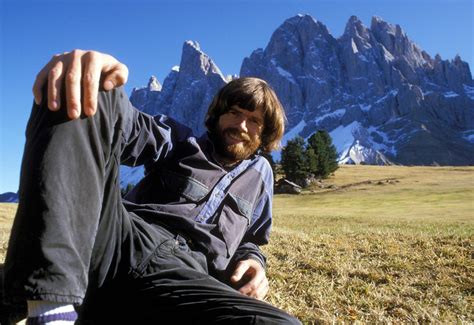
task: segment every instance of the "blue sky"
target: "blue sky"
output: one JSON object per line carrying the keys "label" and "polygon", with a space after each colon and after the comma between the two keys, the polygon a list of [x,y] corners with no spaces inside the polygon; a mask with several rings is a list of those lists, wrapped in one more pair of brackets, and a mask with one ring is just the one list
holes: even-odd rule
{"label": "blue sky", "polygon": [[257,48],[266,46],[274,30],[286,19],[300,13],[308,13],[326,25],[334,37],[340,37],[351,14],[358,16],[366,26],[370,26],[371,17],[376,15],[393,24],[399,24],[413,41],[432,56],[438,53],[445,59],[452,59],[457,54],[470,65],[472,72],[474,63],[473,44],[473,0],[321,0],[278,0],[176,1],[119,1],[105,0],[87,1],[42,1],[0,0],[0,193],[17,190],[21,160],[24,143],[24,131],[32,102],[31,87],[36,74],[52,55],[76,48],[99,50],[113,55],[129,67],[130,75],[126,89],[129,94],[132,88],[145,85],[150,75],[155,75],[162,82],[172,67],[179,64],[183,41],[194,40],[199,42],[202,50],[212,58],[225,74],[238,74],[242,60]]}

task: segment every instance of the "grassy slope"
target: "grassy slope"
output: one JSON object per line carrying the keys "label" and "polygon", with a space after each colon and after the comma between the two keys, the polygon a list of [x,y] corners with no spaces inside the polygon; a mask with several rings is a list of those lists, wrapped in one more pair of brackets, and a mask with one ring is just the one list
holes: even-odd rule
{"label": "grassy slope", "polygon": [[301,318],[305,323],[342,321],[385,322],[472,322],[474,318],[472,297],[474,286],[473,240],[474,228],[474,168],[390,167],[358,166],[345,166],[337,171],[335,176],[324,182],[338,187],[331,189],[314,189],[300,196],[278,195],[275,199],[275,224],[271,245],[265,248],[269,258],[269,273],[273,290],[268,300]]}
{"label": "grassy slope", "polygon": [[[307,323],[351,322],[359,320],[365,322],[473,322],[474,262],[474,168],[345,166],[324,183],[325,188],[316,187],[299,196],[276,195],[274,205],[274,227],[271,244],[263,248],[268,256],[271,291],[268,301],[284,308]],[[8,232],[16,205],[0,203],[0,260],[4,257]]]}

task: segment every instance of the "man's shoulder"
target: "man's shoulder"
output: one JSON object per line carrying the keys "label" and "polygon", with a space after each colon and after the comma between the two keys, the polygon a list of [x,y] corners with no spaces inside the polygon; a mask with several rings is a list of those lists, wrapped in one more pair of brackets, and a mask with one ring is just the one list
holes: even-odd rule
{"label": "man's shoulder", "polygon": [[264,156],[256,154],[253,159],[253,163],[249,166],[249,168],[255,170],[259,175],[263,181],[264,185],[269,186],[274,183],[273,182],[273,172],[271,166],[269,162]]}
{"label": "man's shoulder", "polygon": [[169,116],[160,114],[154,116],[155,121],[171,131],[175,139],[179,141],[183,141],[189,138],[194,138],[195,136],[191,128],[185,125],[173,118]]}
{"label": "man's shoulder", "polygon": [[266,172],[272,172],[272,169],[270,164],[268,160],[263,156],[259,154],[255,154],[253,159],[254,161],[254,163],[252,165],[253,168]]}

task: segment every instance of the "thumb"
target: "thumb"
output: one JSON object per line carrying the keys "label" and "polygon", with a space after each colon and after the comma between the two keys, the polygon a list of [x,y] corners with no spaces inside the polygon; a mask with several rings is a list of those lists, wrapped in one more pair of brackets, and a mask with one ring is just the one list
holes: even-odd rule
{"label": "thumb", "polygon": [[239,262],[231,277],[231,282],[235,283],[241,280],[243,276],[248,269],[248,265],[247,264],[243,262]]}

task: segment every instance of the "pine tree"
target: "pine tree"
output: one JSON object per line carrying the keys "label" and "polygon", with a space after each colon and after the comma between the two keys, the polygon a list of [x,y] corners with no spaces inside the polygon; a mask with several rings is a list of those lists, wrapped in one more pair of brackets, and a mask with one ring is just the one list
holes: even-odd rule
{"label": "pine tree", "polygon": [[337,158],[337,151],[328,132],[324,130],[321,130],[314,133],[308,140],[308,145],[306,150],[308,159],[310,160],[309,167],[309,171],[314,175],[318,177],[325,178],[335,171],[338,167]]}
{"label": "pine tree", "polygon": [[281,165],[287,179],[294,182],[301,184],[304,179],[309,175],[307,164],[307,160],[305,154],[305,144],[304,139],[300,137],[297,137],[292,140],[289,140],[287,144],[282,151]]}

